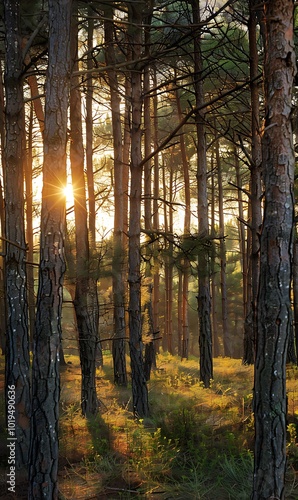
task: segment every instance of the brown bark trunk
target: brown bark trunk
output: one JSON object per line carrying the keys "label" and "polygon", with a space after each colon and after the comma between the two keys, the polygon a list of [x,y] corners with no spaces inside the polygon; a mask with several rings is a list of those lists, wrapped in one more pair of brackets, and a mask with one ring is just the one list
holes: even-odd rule
{"label": "brown bark trunk", "polygon": [[291,300],[290,295],[292,251],[294,194],[293,190],[295,161],[293,149],[291,119],[292,93],[295,71],[295,57],[293,35],[293,1],[272,0],[264,5],[265,27],[266,31],[264,68],[265,102],[266,119],[262,141],[263,151],[263,175],[265,191],[265,201],[263,225],[260,246],[260,278],[258,302],[258,324],[256,350],[254,398],[255,432],[255,455],[253,493],[252,498],[256,500],[273,498],[278,499],[285,499],[286,443],[286,415],[287,411],[286,390],[286,361],[288,338],[291,319]]}
{"label": "brown bark trunk", "polygon": [[[158,238],[154,244],[154,252],[153,265],[154,269],[153,274],[153,316],[154,332],[158,335],[160,330],[159,321],[159,306],[160,296],[159,289],[160,285],[159,252],[159,242]],[[153,202],[153,229],[157,232],[159,229],[159,204],[158,200],[159,196],[159,185],[160,181],[159,174],[159,156],[157,153],[154,157],[154,178],[153,195],[154,193]],[[154,149],[156,149],[158,145],[158,106],[157,95],[154,95],[153,100],[153,106],[154,114],[153,121],[154,125],[153,127],[154,135]],[[153,85],[155,88],[157,84],[156,71],[154,68],[153,77]],[[158,352],[159,341],[155,341],[155,350]]]}
{"label": "brown bark trunk", "polygon": [[228,323],[227,291],[226,268],[226,254],[224,218],[224,208],[223,204],[224,200],[223,192],[222,173],[219,143],[219,139],[216,140],[216,164],[217,168],[218,190],[218,200],[219,222],[219,232],[220,240],[219,245],[220,249],[220,278],[221,300],[221,306],[222,328],[224,352],[224,356],[232,357],[232,343]]}
{"label": "brown bark trunk", "polygon": [[296,353],[296,358],[298,361],[298,246],[297,229],[296,227],[293,252],[293,296],[294,312],[293,310],[294,318],[294,333],[296,350],[295,355]]}
{"label": "brown bark trunk", "polygon": [[66,179],[67,112],[69,88],[69,50],[71,5],[71,1],[61,2],[49,0],[49,57],[46,84],[43,180],[41,224],[40,265],[35,336],[34,341],[32,376],[32,399],[31,440],[29,470],[29,499],[46,498],[58,499],[57,479],[58,469],[58,430],[60,385],[59,364],[59,355],[61,336],[62,291],[65,268],[64,248],[65,226],[65,200],[63,189]]}
{"label": "brown bark trunk", "polygon": [[130,350],[132,382],[133,409],[136,416],[143,418],[149,414],[148,399],[148,393],[144,370],[141,313],[141,250],[140,245],[141,223],[142,168],[141,163],[141,147],[142,95],[142,75],[140,70],[137,66],[137,62],[140,58],[142,43],[142,4],[134,0],[129,4],[130,42],[132,49],[132,59],[134,66],[131,72],[131,150],[130,171],[131,175],[130,198],[129,235],[129,310]]}
{"label": "brown bark trunk", "polygon": [[[23,160],[25,153],[25,139],[23,93],[22,64],[22,53],[20,43],[20,18],[19,1],[5,0],[4,9],[6,33],[5,42],[6,56],[4,77],[6,100],[5,112],[6,122],[6,143],[4,153],[5,158],[4,163],[5,169],[4,173],[6,238],[5,273],[5,290],[7,313],[6,344],[5,373],[5,389],[7,422],[11,439],[16,439],[14,448],[17,468],[21,468],[27,464],[28,458],[30,423],[29,351],[28,319],[26,263],[26,252],[24,218],[24,169]],[[9,425],[13,415],[15,426],[11,429]]]}
{"label": "brown bark trunk", "polygon": [[[90,259],[88,233],[88,220],[86,196],[84,166],[84,154],[81,107],[81,97],[78,76],[72,76],[71,80],[70,103],[70,155],[72,179],[74,202],[76,253],[75,263],[76,267],[76,275],[74,305],[77,323],[78,332],[80,361],[82,377],[81,384],[81,404],[82,414],[86,416],[95,415],[98,410],[98,402],[96,392],[96,369],[97,331],[94,324],[90,319],[92,315],[89,288],[90,276],[89,278]],[[72,73],[78,72],[78,6],[75,0],[73,10],[71,32],[71,53]]]}
{"label": "brown bark trunk", "polygon": [[[207,166],[205,137],[204,116],[200,111],[195,114],[197,142],[197,178],[198,200],[198,235],[202,243],[198,260],[198,305],[199,327],[200,363],[200,379],[203,383],[205,387],[209,387],[211,379],[213,378],[212,342],[211,309],[209,257],[209,244],[208,240],[209,234],[208,211],[207,186]],[[201,79],[203,64],[201,50],[201,46],[200,33],[194,38],[194,83],[196,103],[197,110],[204,101],[203,83]],[[200,24],[200,7],[198,1],[192,0],[193,22],[196,27]]]}
{"label": "brown bark trunk", "polygon": [[[4,178],[5,166],[5,156],[4,152],[5,136],[5,124],[4,101],[4,93],[2,72],[0,68],[0,129],[1,151],[2,163],[1,168],[2,175]],[[5,333],[7,326],[7,320],[6,301],[3,293],[0,296],[0,342],[2,354],[5,354]],[[5,254],[6,246],[5,241],[1,239],[0,244],[1,253],[0,258],[0,283],[1,289],[4,289],[5,271]],[[5,234],[5,210],[3,194],[3,188],[2,183],[0,178],[0,215],[1,235]]]}
{"label": "brown bark trunk", "polygon": [[247,308],[245,322],[245,346],[243,362],[246,364],[253,364],[255,353],[255,343],[257,328],[257,301],[259,281],[260,263],[260,234],[262,219],[261,199],[262,195],[261,178],[261,164],[262,160],[261,141],[259,117],[259,94],[257,78],[259,71],[258,65],[259,63],[257,41],[257,18],[255,5],[256,1],[250,0],[250,14],[248,26],[249,30],[250,72],[251,84],[250,82],[251,100],[251,136],[252,134],[251,154],[252,160],[250,168],[251,177],[250,182],[251,194],[250,194],[251,234],[250,270],[251,286],[251,296],[249,301],[247,301]]}
{"label": "brown bark trunk", "polygon": [[[174,354],[173,345],[173,320],[172,316],[173,304],[173,244],[172,240],[173,236],[173,222],[172,199],[172,188],[173,174],[171,169],[168,188],[167,189],[166,177],[166,168],[164,164],[162,173],[163,179],[163,184],[164,210],[165,240],[164,244],[165,248],[165,260],[164,264],[165,268],[165,327],[162,344],[164,351],[168,351],[170,354]],[[166,201],[168,197],[168,201]]]}
{"label": "brown bark trunk", "polygon": [[[150,65],[148,64],[144,69],[143,89],[144,99],[144,153],[146,158],[151,152],[152,136],[151,117],[151,101],[150,90],[151,86],[150,77]],[[144,164],[144,222],[146,231],[152,231],[152,225],[153,221],[152,212],[152,164],[151,159]],[[149,302],[146,307],[150,314],[151,318],[150,325],[150,336],[145,346],[145,370],[146,380],[150,380],[151,367],[156,366],[154,332],[152,303]],[[144,20],[145,25],[144,32],[145,56],[149,58],[151,50],[151,33],[150,28],[152,17],[152,11],[153,3],[152,1],[150,7]],[[145,273],[146,277],[152,280],[152,275],[151,246],[148,242],[146,246],[146,259],[147,263]],[[150,301],[152,301],[152,291],[149,295]]]}
{"label": "brown bark trunk", "polygon": [[[87,180],[88,208],[89,248],[90,252],[89,257],[90,272],[89,279],[89,294],[90,300],[91,320],[93,324],[92,328],[96,329],[98,338],[99,338],[98,328],[99,320],[99,308],[97,284],[98,276],[98,257],[96,254],[96,209],[94,185],[93,158],[93,114],[92,109],[93,101],[93,79],[92,75],[93,63],[92,55],[94,31],[93,7],[88,7],[88,25],[87,34],[88,56],[87,63],[88,77],[86,87],[86,170]],[[100,341],[97,348],[97,362],[101,367],[103,364],[102,351]]]}
{"label": "brown bark trunk", "polygon": [[[211,177],[211,207],[210,211],[211,225],[211,236],[212,242],[210,260],[211,291],[211,308],[212,330],[213,352],[214,357],[218,357],[220,354],[220,347],[218,330],[218,324],[217,303],[216,299],[217,295],[217,291],[216,278],[217,274],[215,270],[216,268],[216,248],[214,242],[216,236],[215,221],[215,177],[213,174]],[[211,172],[214,172],[214,151],[212,151],[211,162]]]}
{"label": "brown bark trunk", "polygon": [[[117,73],[114,69],[108,69],[107,72],[110,90],[113,138],[114,164],[114,222],[113,245],[113,289],[114,311],[114,336],[112,346],[114,373],[114,383],[121,386],[127,386],[125,336],[126,331],[125,322],[125,286],[124,282],[125,276],[124,272],[125,258],[124,231],[124,212],[123,159],[122,138],[121,115]],[[113,6],[106,6],[104,26],[105,34],[105,55],[107,67],[112,68],[116,61],[114,46]]]}
{"label": "brown bark trunk", "polygon": [[[182,330],[181,353],[181,359],[188,359],[189,351],[189,335],[188,312],[189,277],[190,269],[190,263],[187,255],[181,260],[182,278],[182,293],[181,322]],[[190,222],[191,218],[190,205],[190,189],[189,166],[183,132],[183,128],[180,133],[180,144],[184,183],[184,200],[185,204],[184,225],[184,237],[187,238],[190,234]],[[182,110],[178,90],[176,90],[175,95],[179,121],[180,123],[182,120]]]}

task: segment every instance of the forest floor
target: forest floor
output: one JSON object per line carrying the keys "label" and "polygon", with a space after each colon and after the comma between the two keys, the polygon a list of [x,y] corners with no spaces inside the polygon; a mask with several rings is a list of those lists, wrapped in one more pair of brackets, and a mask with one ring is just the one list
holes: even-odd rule
{"label": "forest floor", "polygon": [[[157,360],[157,366],[148,385],[151,417],[138,421],[134,419],[131,410],[131,388],[116,388],[113,382],[113,375],[111,353],[104,353],[104,369],[97,369],[97,389],[99,401],[99,414],[91,420],[82,418],[80,410],[80,369],[78,356],[66,356],[67,365],[61,369],[60,451],[59,474],[59,499],[64,500],[126,499],[167,500],[173,499],[190,500],[249,500],[251,491],[253,458],[253,417],[252,412],[253,368],[242,365],[241,360],[218,358],[214,360],[214,379],[209,389],[204,389],[199,381],[198,360],[194,358],[182,361],[177,357],[161,353]],[[298,454],[296,425],[298,421],[298,368],[292,365],[288,370],[287,394],[288,398],[288,443],[287,500],[298,499]],[[17,496],[8,496],[6,481],[7,463],[5,433],[1,430],[0,469],[0,498],[21,500],[26,497],[26,481],[21,483]],[[0,409],[1,429],[4,429],[4,398],[2,390]],[[0,358],[0,376],[3,388],[4,359]]]}

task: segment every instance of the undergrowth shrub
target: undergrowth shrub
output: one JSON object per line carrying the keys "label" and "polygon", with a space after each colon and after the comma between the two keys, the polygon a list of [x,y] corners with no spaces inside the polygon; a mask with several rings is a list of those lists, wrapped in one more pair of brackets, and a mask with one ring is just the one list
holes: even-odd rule
{"label": "undergrowth shrub", "polygon": [[140,424],[131,434],[129,444],[130,465],[137,471],[142,479],[149,479],[154,481],[167,480],[171,475],[172,463],[179,453],[178,441],[162,436],[160,427],[155,430],[145,428],[140,420]]}

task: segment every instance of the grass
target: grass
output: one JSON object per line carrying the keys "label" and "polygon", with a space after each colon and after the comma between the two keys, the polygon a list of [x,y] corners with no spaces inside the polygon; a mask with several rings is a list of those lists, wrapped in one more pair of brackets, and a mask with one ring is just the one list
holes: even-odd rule
{"label": "grass", "polygon": [[[198,362],[195,358],[182,361],[168,354],[159,354],[157,362],[158,369],[153,372],[148,386],[151,415],[148,419],[136,421],[131,410],[131,388],[118,388],[113,383],[112,359],[110,353],[105,353],[104,368],[97,370],[97,389],[100,406],[98,415],[92,419],[82,418],[80,408],[80,376],[79,359],[75,356],[66,356],[67,366],[61,372],[60,450],[59,487],[61,500],[83,500],[101,498],[121,499],[136,498],[163,500],[177,499],[224,500],[249,500],[252,482],[253,417],[252,412],[253,368],[241,365],[241,360],[219,358],[214,360],[214,379],[209,389],[204,389],[199,381]],[[296,477],[298,468],[297,425],[298,409],[298,368],[291,366],[288,370],[287,388],[289,412],[288,441],[288,452],[289,460],[286,498],[290,500],[298,497],[298,487]],[[2,417],[4,405],[2,400]]]}

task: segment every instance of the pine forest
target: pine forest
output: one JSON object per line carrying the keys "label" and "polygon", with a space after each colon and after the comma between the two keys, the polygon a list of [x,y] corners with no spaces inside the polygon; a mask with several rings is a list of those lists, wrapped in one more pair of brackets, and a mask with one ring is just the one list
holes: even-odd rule
{"label": "pine forest", "polygon": [[296,500],[298,495],[298,213],[296,206],[298,134],[298,79],[295,68],[298,43],[298,4],[292,0],[26,0],[1,0],[0,5],[0,275],[0,499],[93,500],[142,498],[148,500]]}

